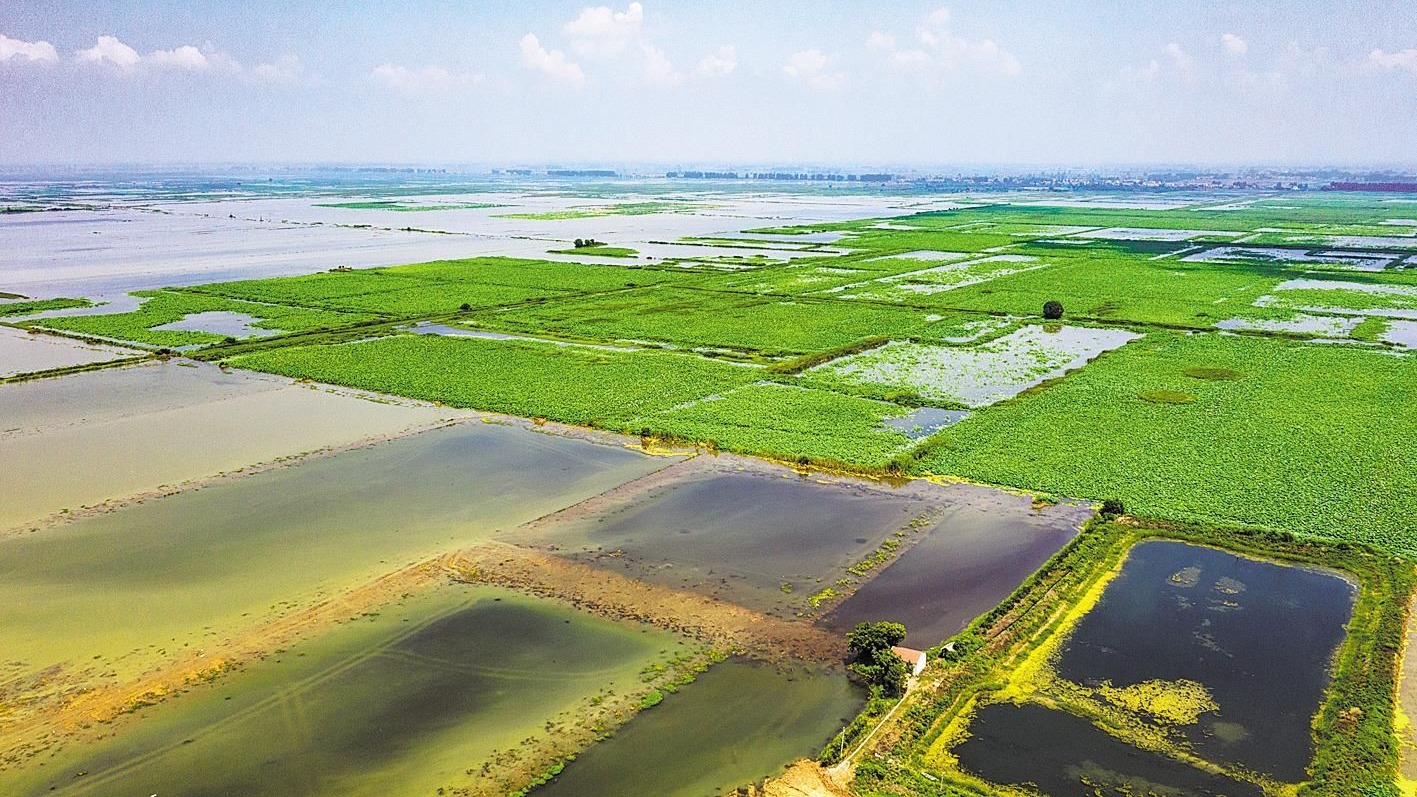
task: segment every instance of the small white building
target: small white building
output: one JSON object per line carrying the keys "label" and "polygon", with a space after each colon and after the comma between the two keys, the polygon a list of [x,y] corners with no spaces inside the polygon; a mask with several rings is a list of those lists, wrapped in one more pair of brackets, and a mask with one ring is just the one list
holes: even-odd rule
{"label": "small white building", "polygon": [[927,654],[923,651],[897,646],[891,649],[911,667],[911,676],[917,676],[922,672],[926,665],[927,661]]}

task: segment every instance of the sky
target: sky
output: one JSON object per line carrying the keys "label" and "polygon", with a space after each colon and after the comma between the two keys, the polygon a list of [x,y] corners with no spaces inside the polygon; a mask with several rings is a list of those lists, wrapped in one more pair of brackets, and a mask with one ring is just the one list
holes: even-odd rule
{"label": "sky", "polygon": [[1417,0],[1210,1],[1206,0],[981,0],[970,2],[739,1],[541,2],[346,1],[4,0],[0,4],[0,164],[354,163],[576,165],[928,167],[1182,165],[1417,166]]}

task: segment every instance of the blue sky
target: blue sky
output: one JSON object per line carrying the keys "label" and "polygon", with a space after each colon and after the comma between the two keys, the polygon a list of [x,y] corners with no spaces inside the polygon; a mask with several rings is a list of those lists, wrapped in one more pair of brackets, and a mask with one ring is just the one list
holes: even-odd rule
{"label": "blue sky", "polygon": [[1198,164],[1417,165],[1417,0],[1362,2],[1101,2],[1041,0],[970,2],[618,2],[605,6],[574,2],[73,2],[7,1],[0,5],[0,163],[204,162],[633,163],[693,164],[990,165]]}

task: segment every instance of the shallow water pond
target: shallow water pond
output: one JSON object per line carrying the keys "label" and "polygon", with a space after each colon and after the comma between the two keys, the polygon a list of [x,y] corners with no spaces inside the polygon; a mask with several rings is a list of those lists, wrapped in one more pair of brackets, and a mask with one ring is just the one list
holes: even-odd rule
{"label": "shallow water pond", "polygon": [[666,632],[595,618],[548,601],[491,588],[444,585],[405,599],[374,617],[361,618],[269,658],[210,687],[145,710],[113,736],[0,775],[0,792],[19,795],[181,795],[185,797],[321,795],[423,795],[470,782],[494,750],[507,750],[551,723],[574,723],[574,711],[600,691],[635,689],[641,668],[688,648],[688,643]]}
{"label": "shallow water pond", "polygon": [[831,737],[862,707],[864,697],[841,672],[806,669],[782,670],[744,660],[730,660],[716,666],[654,708],[645,711],[609,739],[590,748],[546,786],[534,792],[535,797],[718,797],[740,786],[776,774],[796,759],[815,756]]}
{"label": "shallow water pond", "polygon": [[998,784],[1030,785],[1049,797],[1094,797],[1099,794],[1162,795],[1169,797],[1263,797],[1263,791],[1253,785],[1203,771],[1190,766],[1118,741],[1082,718],[1035,704],[1016,705],[1005,703],[981,707],[969,729],[970,737],[953,749],[963,769]]}
{"label": "shallow water pond", "polygon": [[844,575],[844,569],[871,554],[893,532],[906,528],[913,519],[941,506],[935,495],[919,488],[893,488],[840,479],[825,484],[783,468],[757,463],[734,469],[731,458],[721,465],[701,458],[678,467],[670,478],[650,477],[657,483],[632,495],[513,532],[509,540],[552,550],[563,556],[671,586],[722,597],[759,610],[789,615],[804,610],[806,598]]}
{"label": "shallow water pond", "polygon": [[100,346],[51,335],[29,333],[17,328],[0,326],[0,378],[18,374],[108,361],[141,355],[143,352],[112,346]]}
{"label": "shallow water pond", "polygon": [[961,487],[952,492],[963,496],[959,505],[951,507],[921,541],[913,545],[824,619],[828,626],[845,630],[860,622],[887,620],[905,623],[908,633],[905,644],[920,649],[931,648],[959,631],[974,618],[994,607],[1076,535],[1080,524],[1090,510],[1085,507],[1057,506],[1044,513],[1031,510],[1029,499],[972,487]]}
{"label": "shallow water pond", "polygon": [[0,638],[5,640],[0,682],[57,666],[66,677],[107,679],[109,671],[121,676],[175,653],[220,642],[239,629],[485,537],[496,531],[559,509],[668,464],[631,450],[491,424],[473,423],[444,428],[191,491],[0,541]]}
{"label": "shallow water pond", "polygon": [[1236,763],[1289,782],[1301,781],[1313,751],[1309,725],[1329,682],[1331,658],[1344,636],[1357,588],[1335,574],[1245,558],[1220,550],[1167,541],[1149,541],[1134,546],[1117,577],[1106,588],[1098,605],[1082,618],[1063,649],[1056,666],[1058,676],[1091,687],[1106,681],[1119,688],[1154,680],[1198,682],[1208,690],[1219,710],[1202,712],[1197,723],[1180,729],[1202,755],[1224,762]]}

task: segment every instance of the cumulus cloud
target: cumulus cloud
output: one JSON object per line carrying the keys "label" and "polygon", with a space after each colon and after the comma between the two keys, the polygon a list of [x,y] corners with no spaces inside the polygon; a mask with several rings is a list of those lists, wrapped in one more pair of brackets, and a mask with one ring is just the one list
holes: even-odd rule
{"label": "cumulus cloud", "polygon": [[154,51],[142,60],[155,66],[196,71],[203,71],[211,68],[211,63],[201,50],[191,45],[184,45],[171,50],[162,50]]}
{"label": "cumulus cloud", "polygon": [[647,84],[664,87],[678,85],[683,79],[683,74],[675,69],[672,63],[661,50],[646,43],[641,43],[641,76]]}
{"label": "cumulus cloud", "polygon": [[576,18],[563,26],[563,32],[571,39],[571,48],[575,53],[585,56],[612,56],[625,52],[629,45],[639,38],[644,16],[643,6],[638,2],[631,2],[624,11],[618,12],[607,6],[585,7]]}
{"label": "cumulus cloud", "polygon": [[585,83],[584,73],[578,64],[568,59],[566,55],[559,50],[547,50],[533,33],[528,33],[520,41],[521,58],[524,67],[541,73],[553,81],[574,87],[579,87]]}
{"label": "cumulus cloud", "polygon": [[183,45],[167,50],[160,49],[141,56],[135,49],[113,36],[105,35],[98,37],[94,47],[77,51],[74,55],[78,61],[111,65],[123,71],[129,71],[136,68],[199,72],[219,71],[234,74],[243,73],[242,65],[229,55],[214,49],[210,43],[201,48],[191,45]]}
{"label": "cumulus cloud", "polygon": [[783,73],[791,79],[804,82],[813,88],[822,91],[832,91],[840,88],[846,84],[846,74],[842,71],[830,69],[836,58],[817,49],[810,49],[793,53],[782,68]]}
{"label": "cumulus cloud", "polygon": [[872,33],[866,41],[867,48],[885,53],[888,63],[897,68],[921,71],[932,70],[946,72],[966,68],[1007,76],[1019,75],[1022,71],[1022,66],[1016,57],[989,38],[973,40],[956,35],[951,28],[951,14],[947,8],[940,8],[930,13],[916,31],[914,47],[899,47],[895,35],[878,31]]}
{"label": "cumulus cloud", "polygon": [[131,69],[141,61],[141,56],[134,49],[112,35],[99,36],[94,47],[77,51],[75,55],[79,60],[97,63],[107,62],[124,69]]}
{"label": "cumulus cloud", "polygon": [[1402,70],[1417,75],[1417,49],[1409,48],[1403,50],[1390,53],[1382,49],[1373,49],[1367,58],[1369,63],[1382,68]]}
{"label": "cumulus cloud", "polygon": [[58,60],[58,54],[54,47],[47,41],[38,41],[30,42],[5,36],[0,33],[0,62],[8,61],[12,59],[31,61],[53,62]]}
{"label": "cumulus cloud", "polygon": [[1243,56],[1247,54],[1248,50],[1248,44],[1246,40],[1235,34],[1226,32],[1221,37],[1221,43],[1226,52],[1231,55],[1238,56]]}

